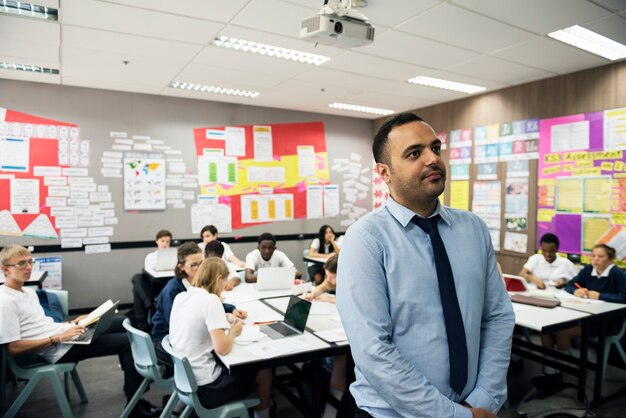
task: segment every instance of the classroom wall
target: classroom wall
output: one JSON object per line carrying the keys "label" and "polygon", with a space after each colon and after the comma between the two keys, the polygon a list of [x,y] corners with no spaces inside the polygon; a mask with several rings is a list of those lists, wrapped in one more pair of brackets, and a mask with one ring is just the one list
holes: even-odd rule
{"label": "classroom wall", "polygon": [[[601,67],[529,83],[446,103],[413,110],[433,127],[436,132],[508,122],[530,118],[547,118],[580,113],[599,111],[626,106],[626,62],[623,61]],[[529,250],[527,254],[499,251],[497,255],[504,272],[517,274],[529,256],[535,252],[537,203],[537,160],[530,160],[528,231]],[[500,162],[498,168],[498,178],[503,180],[506,169],[505,163]],[[470,179],[476,179],[476,166],[472,165],[470,171]],[[386,119],[377,119],[374,124],[375,132]],[[449,202],[449,191],[446,189],[446,202]],[[470,203],[472,200],[472,188],[470,184]],[[504,209],[504,195],[501,205]]]}
{"label": "classroom wall", "polygon": [[[197,238],[191,234],[189,203],[185,209],[170,209],[159,211],[124,212],[122,179],[104,178],[100,175],[100,160],[103,151],[111,151],[110,131],[123,131],[131,135],[147,135],[181,150],[186,165],[196,170],[193,128],[216,126],[309,122],[322,121],[325,127],[329,165],[336,158],[350,158],[353,152],[362,155],[364,167],[371,167],[371,154],[372,122],[368,120],[225,103],[53,85],[0,79],[0,107],[79,125],[82,138],[91,140],[91,158],[89,172],[97,184],[108,185],[112,195],[119,224],[115,226],[115,234],[111,239],[111,243],[145,241],[152,241],[157,230],[163,228],[171,230],[176,239]],[[70,309],[96,306],[105,298],[120,299],[122,304],[132,302],[130,278],[142,269],[144,256],[154,248],[114,250],[110,253],[86,255],[82,250],[61,253],[63,260],[63,288],[70,290]],[[326,222],[338,231],[345,231],[338,218],[321,220],[297,220],[293,222],[280,222],[241,229],[222,235],[227,238],[240,236],[255,237],[262,232],[268,231],[279,235],[314,233]],[[279,248],[286,252],[302,272],[306,270],[301,254],[310,244],[309,239],[277,243]],[[60,243],[56,241],[0,236],[0,246],[15,243],[34,246]],[[233,251],[243,260],[248,252],[256,247],[256,243],[231,243]],[[330,169],[331,183],[341,184],[341,176]],[[37,257],[58,254],[36,253]],[[365,202],[371,202],[370,192]]]}

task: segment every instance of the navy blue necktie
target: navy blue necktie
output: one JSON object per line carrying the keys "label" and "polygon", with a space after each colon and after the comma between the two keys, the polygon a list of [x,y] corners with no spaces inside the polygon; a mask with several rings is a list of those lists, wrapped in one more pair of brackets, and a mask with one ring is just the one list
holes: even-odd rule
{"label": "navy blue necktie", "polygon": [[460,396],[467,382],[468,358],[466,340],[462,317],[457,297],[451,265],[443,242],[439,234],[437,224],[440,218],[439,214],[427,219],[415,216],[412,221],[428,234],[431,241],[435,263],[448,343],[450,367],[450,386]]}

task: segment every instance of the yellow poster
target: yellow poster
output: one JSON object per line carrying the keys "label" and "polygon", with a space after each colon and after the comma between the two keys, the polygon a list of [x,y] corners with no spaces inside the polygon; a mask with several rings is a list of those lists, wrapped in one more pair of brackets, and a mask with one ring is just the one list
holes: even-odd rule
{"label": "yellow poster", "polygon": [[611,209],[611,178],[607,176],[608,177],[590,178],[584,178],[584,212],[605,213],[609,213]]}
{"label": "yellow poster", "polygon": [[556,205],[557,211],[562,212],[567,212],[578,213],[582,212],[582,196],[583,186],[581,178],[569,177],[571,178],[558,178],[556,187],[557,191],[556,196],[557,200]]}
{"label": "yellow poster", "polygon": [[469,181],[465,180],[458,181],[451,181],[451,188],[450,207],[460,209],[469,210]]}
{"label": "yellow poster", "polygon": [[594,246],[600,239],[611,227],[609,217],[605,217],[583,216],[583,251],[590,252]]}

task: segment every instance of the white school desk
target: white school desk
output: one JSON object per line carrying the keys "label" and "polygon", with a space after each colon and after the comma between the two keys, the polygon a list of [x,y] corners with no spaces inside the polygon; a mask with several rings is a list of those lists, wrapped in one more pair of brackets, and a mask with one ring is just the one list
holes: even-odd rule
{"label": "white school desk", "polygon": [[320,256],[313,257],[306,255],[302,257],[305,262],[310,262],[320,264],[322,265],[326,263],[331,256],[332,255]]}
{"label": "white school desk", "polygon": [[144,266],[144,272],[149,276],[154,279],[158,279],[174,277],[175,275],[175,271],[173,270],[165,270],[159,271],[155,270],[152,268],[145,268]]}

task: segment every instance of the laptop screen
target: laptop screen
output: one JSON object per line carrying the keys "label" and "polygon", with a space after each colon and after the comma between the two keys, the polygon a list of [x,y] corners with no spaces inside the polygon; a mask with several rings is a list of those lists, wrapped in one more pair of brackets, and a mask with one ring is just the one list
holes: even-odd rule
{"label": "laptop screen", "polygon": [[300,331],[304,331],[311,307],[311,302],[304,300],[297,296],[292,295],[289,302],[288,307],[285,314],[284,322]]}

